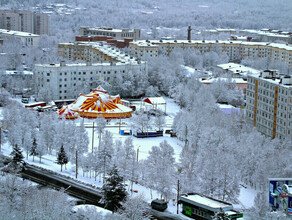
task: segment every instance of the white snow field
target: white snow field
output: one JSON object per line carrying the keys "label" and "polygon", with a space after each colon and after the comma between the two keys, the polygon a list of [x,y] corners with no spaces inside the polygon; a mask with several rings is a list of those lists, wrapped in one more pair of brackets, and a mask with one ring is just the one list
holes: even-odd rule
{"label": "white snow field", "polygon": [[[139,149],[139,153],[138,160],[146,159],[150,150],[151,150],[152,146],[159,146],[160,143],[165,140],[174,148],[175,158],[178,163],[179,157],[183,144],[181,141],[176,138],[171,138],[169,134],[164,134],[164,137],[142,138],[137,138],[132,135],[135,150]],[[56,162],[56,151],[51,155],[47,154],[42,157],[42,163],[39,163],[39,158],[35,157],[34,159],[30,156],[26,161],[36,166],[51,170],[65,176],[69,176],[75,179],[75,166],[69,162],[63,170],[63,172],[60,171],[60,166]],[[133,183],[133,190],[131,193],[131,184],[128,180],[126,183],[129,194],[134,196],[142,193],[144,197],[150,204],[153,199],[160,198],[160,194],[153,190],[152,189],[152,194],[150,189],[138,184]],[[248,188],[241,188],[239,199],[240,203],[233,206],[240,209],[250,208],[253,204],[253,199],[258,191]],[[167,101],[166,112],[167,113],[165,129],[170,129],[175,115],[179,111],[179,107],[172,99],[163,97]],[[80,167],[78,173],[78,180],[85,183],[100,187],[102,186],[102,177],[99,177],[95,180],[93,173],[84,173]],[[106,125],[106,130],[112,132],[114,140],[119,139],[123,142],[128,136],[123,136],[119,134],[119,127],[117,124],[120,120],[112,120]],[[92,124],[94,120],[85,119],[84,121],[89,137],[89,143],[88,150],[91,151],[92,145]],[[167,211],[176,214],[177,210],[176,193],[174,189],[173,195],[169,202]],[[12,150],[11,145],[7,142],[1,147],[3,155],[9,155]],[[127,125],[130,119],[123,119],[121,129],[129,129]],[[98,143],[98,135],[94,132],[94,147],[97,147]],[[78,124],[84,119],[78,119],[73,122]],[[141,107],[141,102],[136,102],[137,108]],[[164,111],[165,106],[156,106]],[[0,119],[2,116],[2,110],[0,107]],[[179,212],[181,212],[181,208],[180,206]],[[26,157],[25,153],[22,154]]]}

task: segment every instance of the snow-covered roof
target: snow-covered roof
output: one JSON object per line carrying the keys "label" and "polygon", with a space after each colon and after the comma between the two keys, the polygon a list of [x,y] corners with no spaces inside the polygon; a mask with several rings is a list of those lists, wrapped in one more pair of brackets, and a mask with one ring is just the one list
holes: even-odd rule
{"label": "snow-covered roof", "polygon": [[219,67],[225,70],[228,69],[235,67],[237,67],[241,65],[239,64],[238,64],[230,62],[231,63],[222,64],[216,65]]}
{"label": "snow-covered roof", "polygon": [[233,208],[232,204],[222,201],[214,199],[198,194],[193,194],[195,195],[182,196],[181,195],[180,200],[197,206],[204,208],[208,210],[216,212],[220,210],[221,207],[224,211],[229,211],[233,209]]}
{"label": "snow-covered roof", "polygon": [[16,71],[11,71],[7,70],[5,73],[8,75],[20,74],[29,75],[33,75],[33,72],[29,71],[24,71],[20,72]]}
{"label": "snow-covered roof", "polygon": [[0,29],[0,34],[10,35],[14,36],[25,37],[38,37],[41,35],[38,35],[26,32],[17,31],[2,29]]}
{"label": "snow-covered roof", "polygon": [[[121,100],[119,96],[112,96],[107,93],[100,85],[97,89],[95,89],[90,93],[86,95],[80,94],[76,101],[69,105],[62,108],[65,109],[68,107],[68,111],[78,112],[81,117],[89,117],[93,118],[100,117],[110,118],[127,117],[131,117],[132,109],[124,105]],[[59,112],[63,111],[61,109]]]}
{"label": "snow-covered roof", "polygon": [[205,84],[210,84],[214,82],[217,82],[219,80],[223,81],[227,81],[231,80],[230,81],[235,83],[238,84],[247,84],[247,81],[241,78],[227,78],[219,77],[217,78],[207,78],[209,79],[204,78],[200,78],[199,81]]}
{"label": "snow-covered roof", "polygon": [[153,105],[157,105],[166,104],[166,102],[163,97],[149,97],[143,100],[143,101]]}
{"label": "snow-covered roof", "polygon": [[72,208],[72,212],[77,212],[81,210],[86,211],[84,212],[89,212],[89,214],[92,212],[101,213],[103,216],[107,214],[111,214],[112,212],[108,210],[94,205],[85,204],[83,205],[77,205]]}
{"label": "snow-covered roof", "polygon": [[212,40],[165,40],[138,40],[140,41],[136,41],[130,42],[130,45],[135,45],[139,46],[140,45],[144,46],[148,45],[152,47],[155,45],[162,45],[181,44],[185,44],[183,45],[192,44],[199,44],[197,45],[204,44],[202,45],[211,44],[209,45],[216,44],[234,44],[238,45],[255,46],[268,46],[287,50],[292,51],[292,46],[290,45],[276,43],[264,42],[258,42],[238,41],[232,41]]}
{"label": "snow-covered roof", "polygon": [[260,73],[260,70],[257,70],[253,68],[249,67],[247,67],[241,64],[231,63],[228,63],[224,64],[220,64],[216,66],[224,70],[227,70],[235,74],[246,75],[248,73],[256,74]]}
{"label": "snow-covered roof", "polygon": [[86,28],[86,30],[90,31],[94,31],[109,32],[117,33],[128,32],[132,32],[135,30],[133,29],[116,29],[108,27],[101,27],[91,28],[87,27],[83,27],[81,28]]}

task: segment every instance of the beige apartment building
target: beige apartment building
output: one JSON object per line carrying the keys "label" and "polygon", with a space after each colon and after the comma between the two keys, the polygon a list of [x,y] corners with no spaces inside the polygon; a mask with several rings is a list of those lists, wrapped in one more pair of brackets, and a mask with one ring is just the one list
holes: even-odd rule
{"label": "beige apartment building", "polygon": [[40,35],[45,34],[49,35],[49,15],[46,14],[34,13],[30,11],[22,10],[0,10],[0,29],[4,29],[17,31],[26,32],[32,33]]}
{"label": "beige apartment building", "polygon": [[232,41],[206,40],[141,40],[139,41],[130,42],[130,53],[131,55],[142,59],[146,56],[158,56],[159,49],[169,54],[173,49],[178,48],[184,49],[189,48],[200,51],[202,53],[208,52],[217,47],[228,55],[230,61],[236,60],[240,60],[244,58],[263,58],[268,57],[272,60],[276,60],[281,61],[291,66],[292,64],[292,46],[285,44],[274,43],[258,42]]}
{"label": "beige apartment building", "polygon": [[138,61],[137,60],[137,58],[132,57],[129,55],[123,52],[117,48],[106,43],[98,42],[78,42],[74,43],[62,43],[58,44],[58,55],[69,60],[75,61],[76,60],[81,60],[93,63],[114,62],[130,63]]}
{"label": "beige apartment building", "polygon": [[267,70],[257,74],[252,74],[248,75],[247,83],[246,110],[247,119],[261,132],[266,135],[272,138],[276,138],[283,139],[292,140],[292,77],[288,75],[286,76],[279,76],[276,71],[271,71]]}
{"label": "beige apartment building", "polygon": [[123,40],[126,38],[130,38],[135,40],[139,40],[140,38],[140,29],[116,29],[109,27],[99,27],[95,28],[85,27],[80,27],[79,32],[80,35],[83,36],[97,36],[97,35],[101,36],[105,36],[112,37],[112,39],[117,40]]}

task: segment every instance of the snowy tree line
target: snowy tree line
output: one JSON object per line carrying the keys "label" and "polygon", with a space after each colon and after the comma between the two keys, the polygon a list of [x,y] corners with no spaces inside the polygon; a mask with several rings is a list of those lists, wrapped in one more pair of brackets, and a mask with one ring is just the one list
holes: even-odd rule
{"label": "snowy tree line", "polygon": [[[121,209],[117,210],[117,214],[97,212],[93,205],[83,209],[76,207],[74,201],[70,199],[63,189],[59,191],[39,187],[31,184],[31,182],[22,180],[18,177],[6,174],[0,176],[0,191],[1,195],[0,200],[0,213],[2,217],[7,220],[13,219],[30,220],[36,219],[59,220],[78,220],[83,219],[87,220],[92,219],[108,220],[113,219],[121,220],[127,219],[132,220],[141,219],[148,219],[143,216],[147,206],[144,201],[144,197],[129,197],[121,203]],[[132,208],[136,208],[139,204],[139,210]]]}
{"label": "snowy tree line", "polygon": [[201,86],[193,96],[192,101],[187,103],[184,109],[176,116],[173,124],[173,128],[179,138],[184,144],[180,157],[182,172],[180,175],[183,192],[194,191],[200,191],[206,194],[225,200],[231,201],[237,198],[239,191],[239,183],[240,181],[257,189],[264,190],[267,185],[267,178],[277,176],[287,177],[291,176],[291,163],[289,163],[292,153],[291,149],[292,143],[287,140],[283,142],[276,139],[272,140],[262,135],[252,127],[246,123],[244,114],[239,114],[225,115],[216,105],[216,100],[209,89]]}
{"label": "snowy tree line", "polygon": [[[143,28],[142,37],[149,38],[175,35],[175,36],[185,38],[187,26],[190,25],[197,31],[203,29],[226,28],[253,29],[270,28],[289,31],[290,26],[287,21],[291,16],[291,7],[289,0],[276,1],[270,0],[266,1],[262,0],[255,2],[251,0],[245,1],[239,1],[225,0],[224,3],[213,0],[204,1],[200,0],[195,1],[187,0],[182,1],[176,0],[168,1],[164,0],[156,1],[152,0],[146,2],[141,0],[135,1],[131,0],[120,2],[116,0],[109,2],[105,0],[96,1],[88,0],[82,2],[65,0],[61,2],[67,4],[74,9],[78,7],[86,10],[72,10],[69,15],[54,13],[51,16],[51,34],[56,36],[57,40],[66,42],[74,40],[74,35],[78,34],[79,26],[111,26],[117,28]],[[59,1],[20,1],[16,0],[12,1],[6,1],[2,0],[1,5],[8,8],[29,9],[36,6],[42,7],[51,3],[59,3]],[[152,32],[150,36],[145,32]],[[162,27],[157,30],[156,27]],[[184,30],[183,34],[181,30]]]}
{"label": "snowy tree line", "polygon": [[68,156],[70,162],[75,163],[75,159],[76,151],[81,154],[87,152],[89,143],[87,131],[83,125],[77,126],[73,123],[69,123],[58,119],[56,113],[51,113],[47,112],[43,113],[39,113],[23,107],[18,102],[13,102],[4,107],[3,114],[4,119],[2,122],[4,128],[8,130],[8,140],[12,146],[18,145],[24,150],[26,158],[30,156],[34,157],[38,156],[40,163],[43,156],[47,154],[53,155],[52,154],[59,151],[62,146],[63,146]]}

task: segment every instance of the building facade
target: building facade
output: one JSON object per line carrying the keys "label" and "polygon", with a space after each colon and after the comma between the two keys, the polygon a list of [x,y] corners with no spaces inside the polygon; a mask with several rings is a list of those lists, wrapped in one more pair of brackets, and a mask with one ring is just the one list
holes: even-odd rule
{"label": "building facade", "polygon": [[248,119],[259,131],[268,136],[272,138],[275,138],[292,140],[292,77],[287,75],[288,76],[280,76],[274,71],[270,71],[266,70],[257,75],[249,74],[247,80],[248,84],[247,87],[246,110],[246,114]]}
{"label": "building facade", "polygon": [[27,32],[36,34],[40,35],[45,34],[49,35],[49,16],[46,14],[34,13],[30,11],[20,10],[0,10],[0,28],[3,29],[18,31]]}
{"label": "building facade", "polygon": [[158,50],[160,49],[168,54],[175,48],[188,49],[192,49],[200,51],[202,53],[208,52],[217,47],[228,55],[230,61],[236,60],[240,60],[246,58],[269,58],[272,60],[280,61],[285,63],[290,66],[292,66],[292,46],[284,44],[273,43],[259,42],[226,41],[210,40],[211,41],[203,40],[142,40],[138,41],[130,42],[130,55],[144,59],[142,58],[149,55],[152,56],[158,56]]}
{"label": "building facade", "polygon": [[[87,63],[71,64],[66,64],[64,61],[59,64],[53,64],[35,65],[34,71],[34,75],[36,82],[36,91],[37,93],[43,89],[49,90],[52,94],[52,99],[61,99],[76,98],[76,94],[72,91],[79,85],[83,83],[87,85],[91,89],[95,88],[99,85],[98,80],[104,80],[110,83],[114,81],[117,74],[121,74],[122,75],[130,71],[135,72],[139,71],[143,72],[148,73],[148,66],[146,62],[118,63],[99,63],[91,64]],[[78,90],[77,96],[80,92]]]}
{"label": "building facade", "polygon": [[107,36],[112,37],[112,39],[117,40],[123,40],[126,38],[130,38],[134,40],[139,40],[140,38],[140,29],[116,29],[109,27],[99,27],[95,28],[85,27],[80,27],[79,32],[80,35],[83,36]]}
{"label": "building facade", "polygon": [[135,62],[138,60],[137,59],[123,52],[117,48],[106,43],[98,42],[77,42],[75,43],[64,43],[58,44],[58,55],[69,60],[75,61],[76,60],[81,60],[94,63],[113,62]]}

